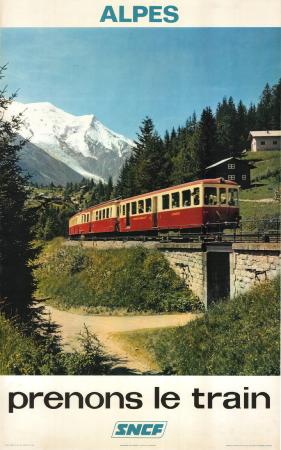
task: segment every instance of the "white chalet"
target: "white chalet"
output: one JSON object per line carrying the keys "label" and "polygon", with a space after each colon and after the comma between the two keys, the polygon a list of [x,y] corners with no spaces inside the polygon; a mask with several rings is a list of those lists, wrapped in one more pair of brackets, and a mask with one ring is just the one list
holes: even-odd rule
{"label": "white chalet", "polygon": [[251,151],[254,152],[261,150],[280,150],[281,148],[281,130],[267,130],[265,131],[250,131],[249,135],[248,140],[251,140]]}

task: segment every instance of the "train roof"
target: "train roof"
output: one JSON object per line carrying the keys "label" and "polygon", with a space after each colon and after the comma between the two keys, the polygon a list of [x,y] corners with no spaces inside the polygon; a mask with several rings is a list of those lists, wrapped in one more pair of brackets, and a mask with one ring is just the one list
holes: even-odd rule
{"label": "train roof", "polygon": [[236,186],[240,186],[235,182],[229,180],[225,180],[222,178],[212,178],[210,179],[205,179],[197,180],[165,188],[141,194],[124,199],[121,199],[120,202],[124,202],[125,201],[149,196],[172,190],[176,190],[179,189],[200,184],[224,184]]}
{"label": "train roof", "polygon": [[140,198],[145,198],[160,193],[183,188],[200,184],[225,184],[235,186],[239,186],[236,182],[228,180],[221,178],[213,178],[209,179],[205,179],[197,180],[161,189],[141,194],[126,198],[122,199],[123,198],[118,198],[110,200],[94,205],[83,210],[79,211],[70,218],[72,218],[78,215],[86,213],[102,207],[106,207],[117,203],[129,201]]}

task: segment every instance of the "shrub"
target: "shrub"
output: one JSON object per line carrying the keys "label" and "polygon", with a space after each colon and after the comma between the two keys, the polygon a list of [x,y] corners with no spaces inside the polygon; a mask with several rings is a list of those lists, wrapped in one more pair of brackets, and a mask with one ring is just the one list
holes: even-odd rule
{"label": "shrub", "polygon": [[58,344],[58,335],[51,334],[47,337],[39,337],[35,335],[28,337],[23,334],[17,326],[0,315],[0,374],[5,375],[13,374],[18,375],[60,375],[64,374],[75,375],[90,375],[95,374],[95,375],[108,373],[111,369],[111,359],[105,354],[101,345],[95,335],[86,330],[80,335],[81,349],[71,352],[64,352]]}
{"label": "shrub", "polygon": [[118,309],[124,309],[128,311],[152,311],[156,312],[173,311],[188,311],[200,308],[200,303],[186,287],[184,283],[170,267],[167,261],[160,252],[149,250],[139,247],[128,249],[105,250],[89,249],[83,249],[79,247],[65,247],[61,245],[53,246],[48,246],[42,253],[38,261],[38,266],[35,272],[39,290],[42,295],[50,297],[55,304],[66,308],[74,306],[81,306],[92,308],[96,313],[101,307],[110,311]]}

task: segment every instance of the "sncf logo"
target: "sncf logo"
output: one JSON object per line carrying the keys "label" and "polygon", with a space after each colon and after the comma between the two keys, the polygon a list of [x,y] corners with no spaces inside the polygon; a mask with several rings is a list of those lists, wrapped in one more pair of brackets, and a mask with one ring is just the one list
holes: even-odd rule
{"label": "sncf logo", "polygon": [[113,431],[112,437],[115,438],[161,438],[164,434],[168,422],[162,421],[149,421],[123,422],[119,421],[121,422],[116,422]]}

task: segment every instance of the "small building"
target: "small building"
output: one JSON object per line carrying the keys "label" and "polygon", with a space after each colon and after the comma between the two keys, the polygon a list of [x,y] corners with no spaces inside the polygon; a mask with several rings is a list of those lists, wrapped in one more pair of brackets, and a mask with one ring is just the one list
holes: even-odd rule
{"label": "small building", "polygon": [[255,166],[248,161],[234,157],[229,157],[213,164],[205,168],[205,176],[208,178],[216,178],[221,177],[227,180],[234,181],[239,184],[243,188],[249,188],[251,184],[250,170]]}
{"label": "small building", "polygon": [[251,141],[251,151],[254,152],[262,150],[280,150],[281,148],[281,130],[267,130],[265,131],[250,131],[248,139],[249,140]]}

